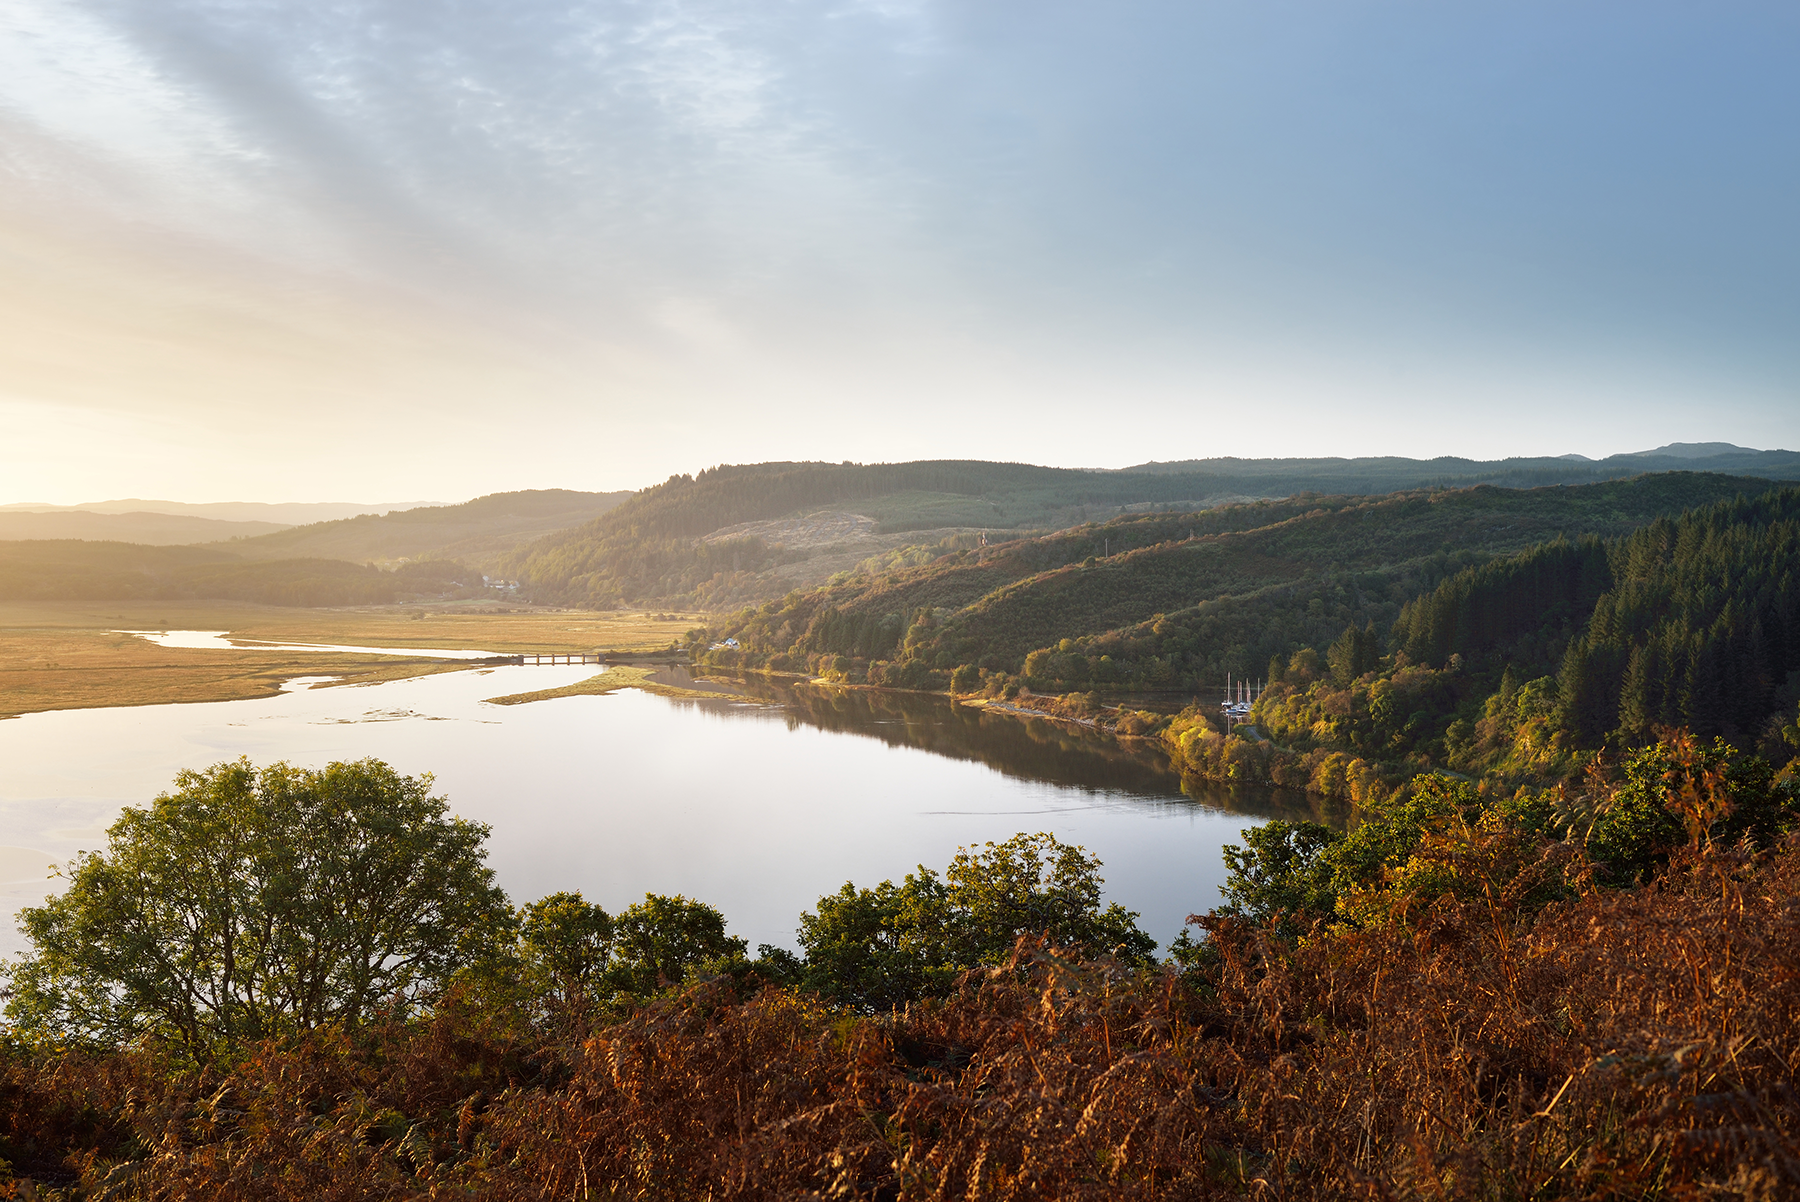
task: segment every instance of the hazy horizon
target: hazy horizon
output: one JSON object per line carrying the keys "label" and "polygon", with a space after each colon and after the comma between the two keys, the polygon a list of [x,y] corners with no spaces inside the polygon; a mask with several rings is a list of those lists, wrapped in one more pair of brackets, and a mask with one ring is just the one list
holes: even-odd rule
{"label": "hazy horizon", "polygon": [[[452,506],[489,494],[485,493],[451,499],[396,501],[346,501],[337,496],[283,497],[272,500],[246,500],[234,497],[210,497],[201,500],[167,497],[150,498],[98,497],[76,502],[53,502],[34,499],[0,500],[0,511],[30,511],[38,506],[49,512],[104,506],[111,513],[131,512],[120,507],[137,500],[147,505],[167,505],[182,509],[235,509],[260,507],[272,510],[333,507],[345,509],[345,514],[295,519],[299,522],[325,520],[354,513],[386,513],[412,508]],[[661,482],[660,478],[614,488],[600,487],[576,491],[611,492],[635,491]],[[1039,465],[1095,471],[1115,471],[1152,462],[1147,460],[1118,467],[1095,467],[1091,465]],[[1663,447],[1581,458],[1593,462],[1611,457],[1649,454]],[[1782,451],[1786,448],[1733,447],[1734,451],[1749,452]],[[569,486],[541,482],[525,488],[551,490]],[[1565,455],[1526,455],[1513,458],[1569,458]],[[1417,457],[1423,462],[1439,458],[1467,458],[1458,456]],[[720,464],[708,464],[689,469],[690,473]],[[1705,455],[1693,457],[1697,466],[1704,464]],[[271,514],[267,520],[284,521],[289,519]],[[1257,457],[1266,460],[1287,457]],[[492,490],[498,492],[521,490]]]}
{"label": "hazy horizon", "polygon": [[521,488],[628,489],[723,461],[972,458],[1100,468],[1209,457],[1606,455],[1679,441],[1800,446],[1799,239],[1799,11],[1778,5],[1309,3],[945,4],[911,0],[424,4],[385,0],[321,7],[285,0],[16,0],[0,27],[0,502],[71,504],[130,496],[196,502],[370,496],[470,497]]}

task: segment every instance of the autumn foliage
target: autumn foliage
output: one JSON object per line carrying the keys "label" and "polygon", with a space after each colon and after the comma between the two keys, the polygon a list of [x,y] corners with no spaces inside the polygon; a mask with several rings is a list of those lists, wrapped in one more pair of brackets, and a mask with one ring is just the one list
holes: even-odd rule
{"label": "autumn foliage", "polygon": [[1519,1198],[1788,1197],[1800,1186],[1800,840],[1765,851],[1690,846],[1650,885],[1607,891],[1583,877],[1580,853],[1552,858],[1578,891],[1537,911],[1503,895],[1412,899],[1385,923],[1284,942],[1270,930],[1216,916],[1188,972],[1076,960],[1024,939],[1004,966],[968,974],[950,997],[875,1017],[850,1015],[811,996],[720,977],[604,1025],[530,1023],[468,991],[425,1019],[261,1045],[230,1067],[182,1068],[148,1048],[95,1056],[14,1050],[0,1068],[0,1195],[210,1199],[435,1198]]}

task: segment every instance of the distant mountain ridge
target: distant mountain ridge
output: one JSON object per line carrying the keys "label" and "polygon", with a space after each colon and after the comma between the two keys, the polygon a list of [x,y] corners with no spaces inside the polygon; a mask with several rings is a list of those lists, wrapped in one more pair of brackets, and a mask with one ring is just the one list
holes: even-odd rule
{"label": "distant mountain ridge", "polygon": [[498,574],[497,561],[503,554],[538,537],[581,524],[602,515],[633,495],[629,492],[597,493],[552,489],[498,493],[454,505],[422,507],[381,515],[369,514],[294,527],[258,537],[219,544],[219,549],[245,559],[322,558],[388,564],[423,558],[459,559],[479,570]]}
{"label": "distant mountain ridge", "polygon": [[[492,595],[482,577],[501,554],[547,532],[584,522],[630,495],[540,490],[486,496],[460,505],[420,507],[384,515],[368,514],[202,544],[181,545],[95,539],[0,539],[0,600],[221,599],[308,606],[386,604],[405,599],[468,599]],[[79,519],[92,523],[126,519],[183,522],[215,532],[243,525],[207,519],[148,514],[24,513],[0,513],[0,523]]]}
{"label": "distant mountain ridge", "polygon": [[97,514],[145,513],[229,521],[251,521],[284,526],[299,525],[348,518],[363,514],[385,514],[448,504],[440,501],[365,503],[345,502],[287,503],[234,502],[188,503],[148,499],[128,498],[69,505],[25,502],[0,505],[0,513],[13,512],[55,513],[82,512]]}
{"label": "distant mountain ridge", "polygon": [[1647,451],[1623,454],[1614,458],[1637,458],[1660,457],[1687,459],[1708,459],[1727,455],[1740,456],[1755,456],[1767,454],[1789,454],[1782,451],[1762,451],[1721,442],[1695,443],[1681,443],[1677,442]]}
{"label": "distant mountain ridge", "polygon": [[1705,460],[1705,470],[1726,474],[1800,480],[1800,453],[1786,450],[1754,450],[1727,443],[1673,444],[1646,451],[1616,454],[1596,461],[1573,455],[1511,458],[1495,461],[1480,461],[1451,456],[1423,460],[1395,457],[1284,459],[1217,458],[1145,463],[1121,469],[1125,473],[1184,475],[1234,481],[1247,493],[1267,488],[1267,495],[1287,495],[1299,491],[1369,494],[1421,487],[1463,487],[1482,484],[1519,488],[1588,483],[1659,471],[1693,470],[1696,460]]}
{"label": "distant mountain ridge", "polygon": [[263,535],[290,528],[284,524],[260,521],[235,521],[148,512],[98,513],[82,510],[41,512],[12,510],[0,512],[0,540],[81,540],[119,542],[146,545],[190,545]]}

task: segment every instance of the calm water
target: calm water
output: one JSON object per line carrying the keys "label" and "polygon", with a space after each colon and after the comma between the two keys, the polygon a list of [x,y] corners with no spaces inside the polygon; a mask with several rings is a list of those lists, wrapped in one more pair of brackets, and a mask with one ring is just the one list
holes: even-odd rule
{"label": "calm water", "polygon": [[[499,708],[483,699],[580,681],[595,673],[592,667],[500,667],[357,687],[297,688],[271,699],[34,714],[0,724],[0,912],[7,914],[44,896],[43,863],[104,846],[104,830],[125,804],[141,803],[168,787],[176,771],[246,755],[259,764],[282,758],[305,767],[374,755],[410,774],[432,772],[457,814],[491,824],[490,861],[515,902],[571,888],[615,911],[648,892],[684,893],[720,907],[735,935],[793,947],[797,915],[849,879],[868,886],[923,864],[940,870],[958,847],[1042,829],[1085,846],[1105,860],[1108,897],[1141,912],[1144,927],[1166,945],[1189,912],[1214,906],[1224,874],[1219,848],[1267,816],[1311,816],[1303,796],[1205,787],[1188,796],[1159,755],[1127,751],[1111,740],[1052,723],[984,715],[941,698],[744,683],[760,699],[674,700],[633,691]],[[0,916],[0,952],[23,945],[10,920]]]}

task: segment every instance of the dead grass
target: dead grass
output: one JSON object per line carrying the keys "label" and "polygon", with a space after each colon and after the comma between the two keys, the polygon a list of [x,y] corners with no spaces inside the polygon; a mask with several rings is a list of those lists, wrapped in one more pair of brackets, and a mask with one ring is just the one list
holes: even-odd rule
{"label": "dead grass", "polygon": [[357,684],[459,669],[455,661],[312,652],[162,648],[136,637],[111,633],[118,629],[222,629],[236,639],[407,648],[558,652],[645,651],[667,647],[693,623],[686,617],[563,611],[498,612],[493,606],[403,606],[338,609],[301,609],[230,603],[182,602],[137,604],[0,602],[0,714],[12,715],[50,710],[242,699],[274,695],[283,682],[298,676],[335,675]]}
{"label": "dead grass", "polygon": [[1449,896],[1390,926],[1284,946],[1263,931],[1213,921],[1214,961],[1188,977],[1071,960],[1026,940],[1008,965],[969,975],[955,996],[880,1017],[837,1011],[806,995],[712,981],[579,1037],[518,1023],[467,994],[428,1022],[266,1048],[225,1072],[174,1070],[147,1052],[0,1054],[0,1147],[17,1173],[99,1195],[282,1202],[313,1198],[908,1199],[1786,1199],[1800,1191],[1800,839],[1762,856],[1716,849],[1684,855],[1652,888],[1587,892],[1534,914],[1498,897],[1462,903]]}
{"label": "dead grass", "polygon": [[669,682],[665,674],[653,669],[631,665],[612,666],[593,677],[565,686],[486,699],[488,703],[508,706],[568,697],[602,695],[629,688],[665,696],[689,698],[709,698],[738,695],[735,690],[718,687],[690,687]]}

